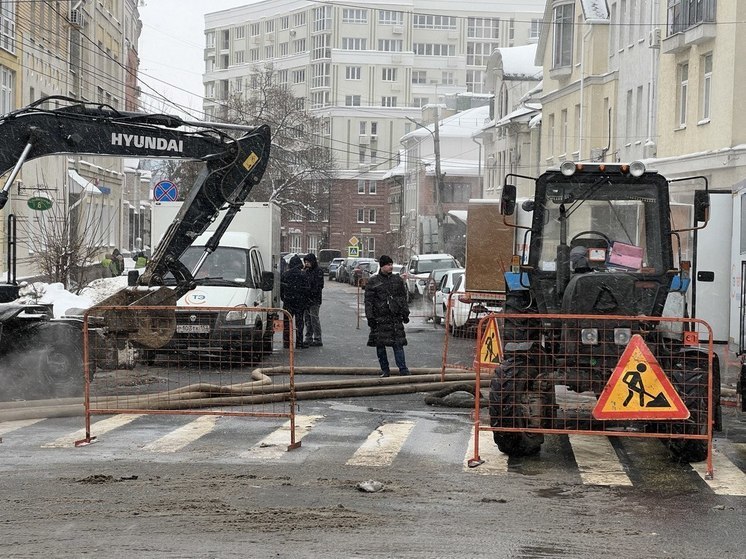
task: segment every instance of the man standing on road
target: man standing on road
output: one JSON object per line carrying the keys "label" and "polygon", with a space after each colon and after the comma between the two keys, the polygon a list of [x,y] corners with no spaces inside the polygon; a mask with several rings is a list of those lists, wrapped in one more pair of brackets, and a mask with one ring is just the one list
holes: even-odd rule
{"label": "man standing on road", "polygon": [[365,288],[365,312],[370,332],[367,345],[376,348],[377,355],[381,369],[381,378],[390,377],[390,371],[386,346],[392,347],[396,364],[399,369],[400,375],[410,375],[405,361],[404,346],[407,342],[403,324],[409,323],[409,310],[407,302],[407,289],[401,277],[392,273],[393,267],[393,260],[388,255],[382,255],[379,260],[379,272],[369,279]]}
{"label": "man standing on road", "polygon": [[321,325],[320,326],[319,312],[322,301],[322,292],[324,285],[324,272],[318,265],[317,259],[314,253],[308,253],[304,258],[305,273],[309,276],[310,289],[309,304],[304,314],[305,330],[305,343],[310,346],[322,346]]}
{"label": "man standing on road", "polygon": [[290,260],[288,268],[281,276],[281,298],[285,309],[292,315],[295,324],[296,338],[296,348],[303,348],[308,347],[304,342],[303,334],[304,330],[304,313],[308,305],[310,287],[308,275],[304,272],[302,260],[298,255],[294,255]]}

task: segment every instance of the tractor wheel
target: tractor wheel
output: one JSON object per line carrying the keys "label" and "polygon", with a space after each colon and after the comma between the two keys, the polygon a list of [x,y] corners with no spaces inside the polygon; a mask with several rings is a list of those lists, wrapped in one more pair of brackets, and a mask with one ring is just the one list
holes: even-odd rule
{"label": "tractor wheel", "polygon": [[[541,402],[541,406],[535,406],[531,404],[532,396],[527,389],[528,383],[526,378],[519,378],[526,373],[525,365],[517,365],[513,359],[504,361],[495,371],[495,376],[491,382],[489,398],[490,422],[492,427],[526,428],[535,423],[539,424],[541,418],[532,417],[532,409],[537,407],[541,410],[551,406],[551,402]],[[493,433],[494,439],[500,451],[512,457],[533,455],[538,453],[544,440],[543,434],[539,433],[513,432],[497,432]],[[542,393],[541,398],[545,398]]]}
{"label": "tractor wheel", "polygon": [[83,366],[83,349],[82,332],[80,328],[63,322],[42,322],[26,331],[26,337],[19,346],[33,365],[32,370],[24,372],[36,382],[31,392],[34,396],[44,398],[54,398],[83,396],[85,381]]}
{"label": "tractor wheel", "polygon": [[[514,342],[518,343],[530,341],[531,335],[530,319],[509,318],[505,320],[505,324],[503,338],[503,343]],[[529,291],[511,291],[507,293],[504,308],[506,314],[525,314],[532,312],[531,305],[531,296]]]}
{"label": "tractor wheel", "polygon": [[[677,434],[698,434],[702,435],[707,433],[707,371],[699,366],[693,366],[685,367],[681,370],[673,371],[672,380],[674,385],[690,413],[689,419],[673,424],[672,431]],[[692,439],[681,439],[671,438],[667,443],[669,449],[675,458],[682,462],[698,462],[706,459],[708,446],[706,440]],[[715,404],[717,410],[719,406],[719,388],[716,392],[718,400]],[[719,381],[719,370],[713,379]],[[717,412],[712,415],[717,418]]]}

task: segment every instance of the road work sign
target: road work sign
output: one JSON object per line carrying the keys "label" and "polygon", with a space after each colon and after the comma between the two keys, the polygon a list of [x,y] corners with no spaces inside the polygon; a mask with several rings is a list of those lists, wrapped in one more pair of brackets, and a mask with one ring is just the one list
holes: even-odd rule
{"label": "road work sign", "polygon": [[620,359],[613,373],[601,394],[593,412],[593,417],[600,420],[609,420],[686,419],[691,415],[668,378],[640,335],[635,334],[631,339]]}
{"label": "road work sign", "polygon": [[496,318],[490,318],[486,323],[486,327],[479,346],[480,365],[493,366],[499,364],[502,360],[502,348]]}

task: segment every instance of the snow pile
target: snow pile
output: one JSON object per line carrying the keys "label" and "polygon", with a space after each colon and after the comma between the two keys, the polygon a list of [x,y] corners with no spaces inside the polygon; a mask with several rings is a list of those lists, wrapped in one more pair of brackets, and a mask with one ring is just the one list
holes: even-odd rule
{"label": "snow pile", "polygon": [[22,284],[19,290],[19,297],[16,302],[27,303],[52,304],[54,316],[58,318],[67,314],[80,314],[75,309],[84,310],[94,305],[127,286],[127,276],[120,276],[113,278],[105,278],[94,280],[77,295],[65,290],[62,283],[49,283],[37,282]]}

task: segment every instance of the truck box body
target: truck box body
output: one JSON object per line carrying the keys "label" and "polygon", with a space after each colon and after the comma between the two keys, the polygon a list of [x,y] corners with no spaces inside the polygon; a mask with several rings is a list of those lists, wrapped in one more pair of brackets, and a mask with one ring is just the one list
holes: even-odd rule
{"label": "truck box body", "polygon": [[468,203],[466,253],[466,291],[473,292],[505,292],[504,272],[509,271],[514,250],[514,229],[505,225],[500,210],[500,200],[484,199],[472,199]]}

